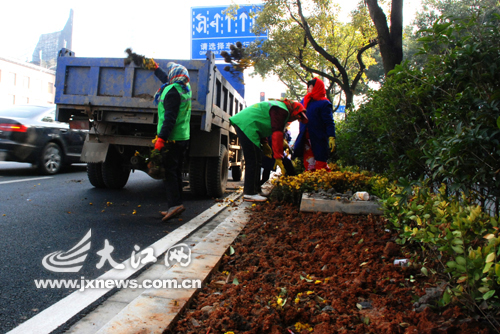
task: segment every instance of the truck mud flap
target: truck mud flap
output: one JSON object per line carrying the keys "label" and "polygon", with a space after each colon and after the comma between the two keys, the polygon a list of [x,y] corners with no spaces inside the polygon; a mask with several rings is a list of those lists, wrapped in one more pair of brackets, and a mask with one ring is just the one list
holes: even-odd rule
{"label": "truck mud flap", "polygon": [[90,142],[86,141],[84,144],[81,155],[81,161],[84,162],[95,163],[104,162],[106,158],[109,146],[109,143],[98,143]]}

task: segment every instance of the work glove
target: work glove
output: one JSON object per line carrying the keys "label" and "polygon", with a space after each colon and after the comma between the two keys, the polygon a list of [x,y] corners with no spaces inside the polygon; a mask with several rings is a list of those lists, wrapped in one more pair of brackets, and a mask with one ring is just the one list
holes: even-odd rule
{"label": "work glove", "polygon": [[272,150],[269,144],[267,143],[266,143],[262,145],[262,150],[264,155],[270,158],[272,158]]}
{"label": "work glove", "polygon": [[275,169],[275,171],[278,166],[279,166],[281,170],[282,175],[286,175],[286,171],[282,161],[282,159],[276,159],[275,162],[273,169]]}
{"label": "work glove", "polygon": [[332,153],[334,151],[336,146],[335,141],[335,137],[329,137],[329,147]]}
{"label": "work glove", "polygon": [[158,138],[155,143],[155,145],[154,149],[155,149],[159,151],[164,148],[165,144],[165,140],[161,138]]}
{"label": "work glove", "polygon": [[284,150],[290,149],[288,142],[285,140],[283,140],[283,146]]}

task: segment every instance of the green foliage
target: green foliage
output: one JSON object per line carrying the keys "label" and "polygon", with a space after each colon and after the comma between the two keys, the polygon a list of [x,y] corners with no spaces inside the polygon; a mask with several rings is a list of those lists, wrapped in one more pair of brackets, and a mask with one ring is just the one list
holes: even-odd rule
{"label": "green foliage", "polygon": [[[497,72],[500,67],[500,32],[498,28],[498,16],[493,24],[477,23],[478,16],[465,21],[448,22],[444,19],[435,23],[422,40],[422,52],[428,54],[428,62],[421,66],[414,66],[408,63],[397,66],[380,90],[369,93],[368,100],[360,109],[350,113],[346,121],[338,125],[337,152],[343,164],[360,166],[365,169],[387,174],[396,179],[402,177],[412,180],[426,178],[435,183],[445,182],[452,185],[451,191],[463,191],[468,196],[472,194],[499,198],[500,194],[500,132],[496,123],[500,110],[500,77]],[[444,52],[433,54],[429,46],[439,44]]]}
{"label": "green foliage", "polygon": [[[334,95],[340,98],[342,91],[344,96],[349,95],[350,103],[357,86],[362,86],[364,82],[355,80],[356,76],[363,72],[357,59],[358,51],[376,37],[376,32],[371,23],[367,10],[363,7],[352,13],[352,22],[344,23],[338,16],[340,9],[339,5],[329,0],[304,0],[300,1],[305,18],[309,27],[310,35],[328,56],[317,51],[307,37],[307,30],[302,23],[296,1],[274,0],[268,0],[256,21],[256,32],[268,31],[270,38],[259,45],[251,44],[247,50],[255,64],[255,71],[263,77],[270,74],[276,76],[295,93],[298,93],[297,86],[297,80],[304,84],[314,76],[320,76],[325,78],[326,88],[329,96],[333,101]],[[371,56],[374,50],[370,48],[362,53],[362,58],[365,66],[375,65],[375,60]],[[299,94],[295,99],[302,99]]]}
{"label": "green foliage", "polygon": [[[496,0],[422,0],[423,10],[418,12],[413,23],[414,25],[408,33],[405,33],[405,57],[415,65],[424,63],[427,58],[427,54],[417,54],[419,46],[416,40],[429,35],[429,31],[440,18],[445,18],[445,21],[450,22],[461,19],[467,19],[473,14],[478,16],[478,22],[486,22],[490,21],[494,14],[500,12],[500,3]],[[432,50],[432,53],[440,53],[444,47],[437,43],[430,43],[428,51]]]}
{"label": "green foliage", "polygon": [[[463,193],[460,197],[449,195],[447,188],[443,185],[436,194],[425,185],[410,187],[408,183],[392,187],[390,196],[383,200],[385,215],[392,228],[398,229],[401,233],[397,241],[401,244],[412,243],[419,243],[426,252],[425,257],[438,257],[445,267],[444,273],[449,273],[450,282],[442,301],[445,305],[456,299],[461,301],[472,310],[477,308],[479,304],[486,302],[490,308],[498,310],[500,306],[500,239],[498,225],[498,217],[494,218],[483,212],[473,199],[466,197]],[[424,266],[422,272],[428,272]]]}

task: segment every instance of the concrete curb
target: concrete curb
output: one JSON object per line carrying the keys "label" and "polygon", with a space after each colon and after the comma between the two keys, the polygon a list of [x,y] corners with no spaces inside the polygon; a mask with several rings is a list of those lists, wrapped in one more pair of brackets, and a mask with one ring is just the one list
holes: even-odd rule
{"label": "concrete curb", "polygon": [[[96,332],[100,334],[143,333],[162,333],[174,324],[179,315],[194,297],[199,290],[195,288],[189,289],[149,289],[144,291],[101,328]],[[247,202],[242,202],[236,211],[233,207],[233,213],[221,223],[199,243],[191,251],[192,261],[189,267],[183,268],[177,263],[169,268],[163,267],[163,273],[155,278],[167,280],[174,279],[179,282],[183,280],[202,280],[204,283],[209,276],[218,266],[221,259],[248,221],[248,214],[245,209],[252,204]],[[155,275],[159,274],[157,266]]]}
{"label": "concrete curb", "polygon": [[303,193],[300,206],[300,211],[305,212],[324,212],[329,213],[338,212],[348,214],[355,214],[366,215],[370,214],[377,215],[382,215],[383,213],[382,207],[380,203],[373,201],[354,201],[344,202],[340,200],[330,199],[325,199],[312,195]]}

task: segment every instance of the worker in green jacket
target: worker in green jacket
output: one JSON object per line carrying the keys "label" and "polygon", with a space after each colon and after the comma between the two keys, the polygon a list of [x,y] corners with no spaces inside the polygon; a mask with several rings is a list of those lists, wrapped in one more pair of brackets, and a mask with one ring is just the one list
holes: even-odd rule
{"label": "worker in green jacket", "polygon": [[155,149],[159,151],[162,155],[162,164],[165,170],[165,175],[164,182],[168,206],[168,210],[160,212],[163,216],[162,220],[165,221],[178,216],[185,210],[182,199],[182,171],[183,159],[188,147],[190,136],[191,100],[192,94],[189,82],[189,74],[187,69],[183,66],[169,61],[165,71],[156,64],[154,73],[163,84],[156,94],[155,100],[158,104],[158,116],[157,139],[155,143]]}
{"label": "worker in green jacket", "polygon": [[[267,201],[266,197],[260,195],[260,183],[262,154],[269,156],[274,155],[275,163],[274,168],[279,166],[283,174],[287,173],[282,162],[284,152],[283,145],[284,130],[287,124],[296,120],[307,123],[306,111],[300,103],[286,99],[267,101],[257,103],[242,110],[237,114],[231,117],[230,121],[236,130],[240,146],[242,147],[245,160],[244,200],[254,202]],[[272,136],[273,150],[266,141],[268,136]]]}

